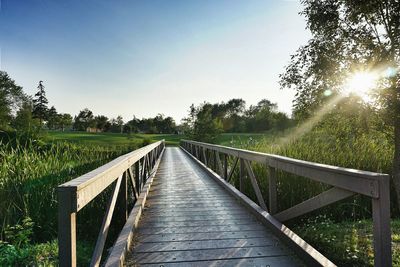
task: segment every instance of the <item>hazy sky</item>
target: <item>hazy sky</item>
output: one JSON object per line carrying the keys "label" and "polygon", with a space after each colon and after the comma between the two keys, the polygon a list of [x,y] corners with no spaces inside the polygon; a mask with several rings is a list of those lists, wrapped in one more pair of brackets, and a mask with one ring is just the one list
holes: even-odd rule
{"label": "hazy sky", "polygon": [[50,105],[55,105],[59,112],[75,114],[86,107],[98,114],[115,117],[120,113],[127,121],[134,115],[140,118],[154,116],[159,112],[173,117],[179,122],[186,114],[191,103],[199,104],[204,101],[215,102],[226,101],[232,98],[243,98],[249,106],[264,98],[277,102],[281,110],[290,113],[294,91],[279,90],[278,77],[296,49],[307,41],[310,35],[305,28],[305,21],[298,13],[301,9],[299,1],[269,0],[158,0],[129,1],[75,0],[56,1],[50,0],[1,0],[0,23],[1,70],[5,70],[29,94],[34,94],[38,81],[43,79]]}

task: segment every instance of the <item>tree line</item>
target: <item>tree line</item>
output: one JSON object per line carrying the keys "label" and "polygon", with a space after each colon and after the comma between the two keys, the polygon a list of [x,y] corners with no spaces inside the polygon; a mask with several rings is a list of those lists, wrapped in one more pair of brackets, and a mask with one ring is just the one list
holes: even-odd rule
{"label": "tree line", "polygon": [[251,105],[246,109],[246,102],[242,99],[236,98],[225,102],[210,104],[212,103],[205,102],[197,106],[191,104],[188,116],[182,120],[181,128],[188,137],[196,140],[208,142],[213,142],[219,133],[226,132],[264,132],[274,130],[281,131],[292,126],[294,122],[285,113],[278,111],[278,105],[264,98],[255,105]]}
{"label": "tree line", "polygon": [[161,134],[169,134],[176,133],[176,125],[174,119],[171,117],[166,117],[162,114],[159,114],[153,118],[147,118],[139,119],[134,116],[133,119],[125,123],[123,120],[122,116],[118,116],[115,118],[110,119],[103,115],[94,115],[92,111],[86,108],[81,110],[78,115],[74,117],[74,120],[72,125],[72,129],[79,131],[84,131],[89,130],[104,132],[129,133],[138,133]]}
{"label": "tree line", "polygon": [[95,115],[92,111],[87,108],[83,109],[74,117],[70,114],[66,113],[59,113],[54,106],[48,107],[49,102],[46,96],[45,87],[41,80],[37,87],[37,92],[32,96],[25,94],[22,87],[17,85],[15,81],[4,71],[0,71],[0,129],[5,131],[16,130],[25,132],[36,131],[44,128],[51,130],[67,130],[102,132],[135,133],[141,132],[146,133],[175,133],[177,128],[175,122],[172,117],[166,116],[159,114],[153,118],[147,118],[139,119],[135,117],[127,122],[123,121],[122,116],[118,116],[110,119],[103,115]]}
{"label": "tree line", "polygon": [[33,131],[38,129],[88,131],[97,132],[168,134],[175,133],[183,133],[194,139],[204,141],[211,141],[221,132],[263,132],[273,130],[283,130],[293,125],[293,121],[283,112],[278,111],[277,104],[265,99],[261,100],[255,105],[251,105],[246,109],[246,103],[243,99],[237,98],[224,102],[212,104],[205,102],[197,106],[191,104],[188,116],[182,120],[181,124],[177,125],[172,117],[159,114],[152,118],[145,118],[139,119],[134,117],[125,123],[121,115],[111,119],[102,114],[97,115],[87,108],[82,109],[76,116],[66,113],[61,113],[53,106],[49,107],[49,102],[47,98],[43,81],[39,81],[35,95],[29,96],[23,92],[22,88],[15,83],[6,72],[0,70],[0,129],[7,130]]}

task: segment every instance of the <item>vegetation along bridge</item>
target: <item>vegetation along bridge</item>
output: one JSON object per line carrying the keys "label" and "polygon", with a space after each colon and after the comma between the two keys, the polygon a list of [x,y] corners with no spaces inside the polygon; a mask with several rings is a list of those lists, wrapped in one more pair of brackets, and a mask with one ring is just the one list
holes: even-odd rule
{"label": "vegetation along bridge", "polygon": [[[389,193],[389,175],[373,173],[313,163],[279,156],[184,140],[179,147],[166,147],[163,141],[149,145],[122,156],[95,170],[58,187],[59,201],[59,258],[61,266],[76,266],[76,217],[78,212],[106,189],[111,190],[111,194],[93,253],[91,265],[118,266],[122,265],[133,266],[141,265],[162,266],[334,266],[336,265],[281,223],[358,193],[372,199],[375,266],[392,266],[391,251]],[[286,172],[305,177],[327,185],[328,190],[286,210],[277,210],[277,172]],[[108,250],[104,249],[112,216],[120,216],[126,222],[112,247]],[[266,169],[266,180],[268,184],[268,198],[261,193],[259,186],[264,177],[256,177],[253,170],[256,165]],[[254,202],[241,192],[246,178],[250,183],[258,201]],[[134,201],[133,207],[129,212],[128,203]],[[231,184],[235,178],[238,189]],[[114,212],[116,206],[124,212]]]}

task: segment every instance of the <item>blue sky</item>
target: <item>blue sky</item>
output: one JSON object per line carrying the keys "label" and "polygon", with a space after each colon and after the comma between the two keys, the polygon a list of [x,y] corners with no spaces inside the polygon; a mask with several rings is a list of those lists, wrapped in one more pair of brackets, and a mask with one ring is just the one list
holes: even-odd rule
{"label": "blue sky", "polygon": [[158,113],[172,116],[178,121],[187,114],[188,107],[193,103],[226,101],[232,98],[243,98],[249,106],[264,98],[277,102],[281,110],[290,113],[294,91],[279,89],[278,75],[283,72],[291,54],[311,36],[305,28],[305,20],[297,13],[302,9],[298,1],[270,0],[169,0],[117,1],[89,0],[78,1],[26,0],[1,0],[0,23],[1,66],[29,94],[34,94],[39,79],[44,81],[50,105],[55,105],[59,112],[76,114],[86,106],[96,114],[103,114],[111,118],[121,114],[127,121],[134,115],[140,118],[154,116]]}

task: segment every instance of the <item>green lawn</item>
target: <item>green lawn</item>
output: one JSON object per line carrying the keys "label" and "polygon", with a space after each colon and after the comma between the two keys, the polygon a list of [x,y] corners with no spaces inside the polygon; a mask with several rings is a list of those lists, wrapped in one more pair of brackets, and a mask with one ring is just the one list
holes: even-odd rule
{"label": "green lawn", "polygon": [[67,141],[80,143],[92,145],[101,145],[124,146],[132,146],[145,143],[149,143],[160,140],[165,139],[167,145],[178,145],[180,139],[184,137],[183,135],[169,134],[131,134],[109,133],[98,133],[76,132],[71,132],[49,131],[46,139],[51,142],[52,141]]}
{"label": "green lawn", "polygon": [[[66,141],[92,145],[130,146],[157,141],[165,139],[167,145],[179,145],[179,141],[185,138],[185,135],[169,134],[142,134],[98,133],[76,132],[69,131],[65,132],[55,131],[49,131],[46,138],[49,142],[58,141]],[[250,145],[254,142],[270,137],[272,134],[244,133],[225,133],[218,136],[216,140],[216,143],[221,145],[239,147]]]}

